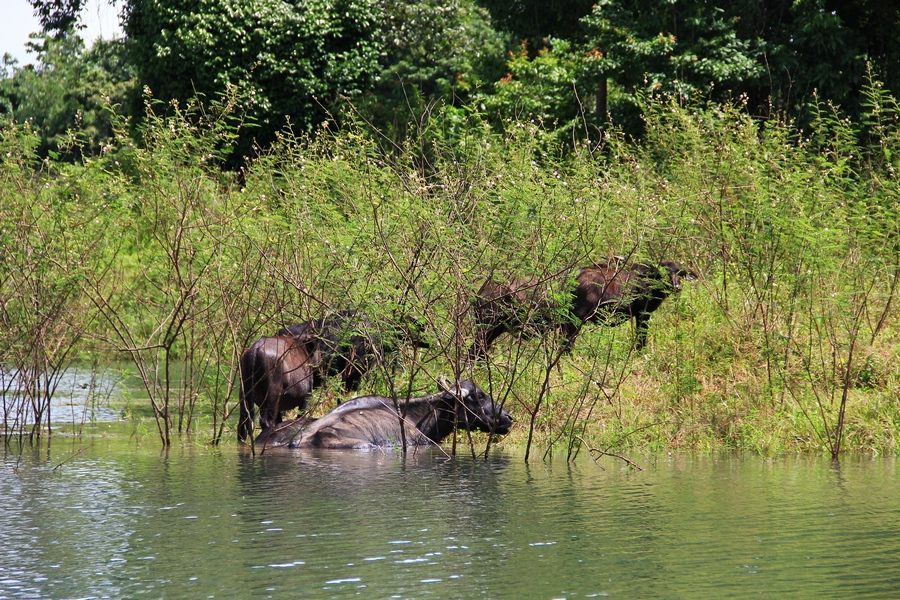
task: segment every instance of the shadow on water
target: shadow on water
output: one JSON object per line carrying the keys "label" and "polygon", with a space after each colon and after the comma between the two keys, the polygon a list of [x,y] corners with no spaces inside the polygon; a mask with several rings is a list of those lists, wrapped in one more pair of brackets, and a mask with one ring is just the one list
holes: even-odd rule
{"label": "shadow on water", "polygon": [[[243,501],[239,515],[246,527],[245,570],[280,570],[303,566],[290,577],[291,587],[271,586],[273,591],[329,594],[359,588],[376,597],[417,594],[422,586],[444,583],[451,595],[463,594],[463,588],[452,585],[466,576],[470,584],[490,577],[471,567],[471,537],[488,542],[498,537],[497,525],[504,522],[502,481],[511,461],[503,455],[488,461],[465,458],[449,459],[442,453],[424,449],[404,455],[400,452],[333,451],[321,450],[300,453],[284,451],[253,457],[243,453],[239,458],[239,480]],[[288,544],[272,544],[287,537]]]}

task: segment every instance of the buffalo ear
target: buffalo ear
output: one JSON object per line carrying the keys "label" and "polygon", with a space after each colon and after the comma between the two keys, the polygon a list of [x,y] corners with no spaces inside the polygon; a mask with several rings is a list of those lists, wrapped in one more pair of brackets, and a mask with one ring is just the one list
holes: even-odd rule
{"label": "buffalo ear", "polygon": [[459,383],[460,393],[461,391],[461,397],[464,398],[476,391],[476,387],[474,383],[470,380],[464,380]]}

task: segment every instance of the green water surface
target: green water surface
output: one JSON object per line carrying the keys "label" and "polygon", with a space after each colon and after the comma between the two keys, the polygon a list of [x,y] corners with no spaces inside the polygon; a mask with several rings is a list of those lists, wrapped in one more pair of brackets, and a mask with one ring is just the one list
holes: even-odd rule
{"label": "green water surface", "polygon": [[275,452],[255,457],[233,446],[216,450],[189,446],[162,453],[153,444],[120,438],[60,439],[22,453],[8,450],[0,463],[0,598],[152,597],[579,598],[610,596],[625,598],[791,597],[900,598],[900,488],[896,458],[847,457],[838,467],[822,457],[761,458],[756,456],[659,456],[639,459],[644,471],[634,471],[617,462],[538,463],[526,466],[519,454],[498,454],[485,461],[424,450],[404,458],[399,452]]}

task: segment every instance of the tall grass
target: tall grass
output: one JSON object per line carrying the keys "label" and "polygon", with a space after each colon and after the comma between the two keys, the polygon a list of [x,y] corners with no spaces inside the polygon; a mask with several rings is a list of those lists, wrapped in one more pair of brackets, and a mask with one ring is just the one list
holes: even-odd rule
{"label": "tall grass", "polygon": [[[532,123],[509,123],[503,134],[493,134],[475,114],[464,127],[434,114],[403,147],[391,146],[361,123],[300,138],[285,133],[276,145],[236,176],[219,170],[217,150],[233,135],[228,112],[189,110],[161,116],[149,111],[138,147],[122,135],[120,145],[80,165],[34,164],[34,136],[25,129],[3,128],[0,209],[3,224],[2,365],[31,364],[41,374],[55,354],[35,340],[53,338],[77,352],[127,354],[140,374],[164,445],[178,432],[200,431],[214,442],[233,435],[237,357],[250,341],[281,326],[352,306],[370,315],[380,337],[400,339],[413,322],[423,325],[432,349],[383,359],[363,388],[397,398],[432,390],[440,374],[473,378],[518,418],[515,430],[503,443],[575,455],[586,448],[599,457],[620,448],[745,448],[769,453],[791,449],[897,451],[900,419],[895,309],[898,267],[897,103],[890,94],[873,85],[864,122],[854,124],[824,105],[810,131],[797,131],[790,123],[753,121],[738,105],[696,109],[660,101],[646,107],[646,138],[638,144],[611,129],[602,148],[547,149],[546,136]],[[496,343],[489,358],[474,365],[465,359],[474,335],[470,301],[486,277],[537,276],[557,298],[566,299],[578,267],[615,253],[645,260],[677,259],[702,276],[653,314],[647,350],[635,352],[629,327],[586,326],[570,355],[563,355],[557,335],[511,336]],[[61,282],[62,287],[23,294],[25,271],[35,280]],[[325,411],[341,393],[331,386],[315,395]],[[56,242],[41,247],[46,267],[22,268],[47,238]]]}

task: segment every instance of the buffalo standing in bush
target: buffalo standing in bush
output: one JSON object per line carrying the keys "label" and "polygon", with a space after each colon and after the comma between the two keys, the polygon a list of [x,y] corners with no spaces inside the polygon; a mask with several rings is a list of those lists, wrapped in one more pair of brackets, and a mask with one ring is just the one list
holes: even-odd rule
{"label": "buffalo standing in bush", "polygon": [[580,269],[568,306],[560,306],[551,299],[543,283],[535,279],[513,279],[507,284],[489,280],[481,287],[474,303],[476,330],[475,342],[469,352],[469,357],[475,359],[485,354],[496,338],[506,332],[519,331],[527,336],[554,327],[560,328],[567,339],[565,350],[570,351],[583,323],[594,322],[614,326],[633,318],[636,326],[635,346],[639,351],[645,347],[650,316],[670,294],[680,291],[682,281],[696,278],[695,274],[674,261],[662,261],[657,265],[646,263],[628,263],[623,258],[615,257]]}
{"label": "buffalo standing in bush", "polygon": [[[346,391],[358,391],[363,376],[378,364],[378,360],[389,354],[396,352],[397,348],[381,336],[375,333],[376,329],[369,318],[355,310],[342,310],[330,315],[286,327],[278,331],[276,335],[288,335],[300,338],[313,338],[321,360],[317,367],[317,375],[322,380],[330,376],[340,376]],[[427,348],[428,344],[421,337],[422,327],[412,321],[412,326],[401,334],[402,340],[420,348]]]}
{"label": "buffalo standing in bush", "polygon": [[330,376],[340,376],[346,391],[358,391],[362,376],[373,368],[379,356],[384,354],[384,347],[379,339],[366,334],[374,329],[371,322],[354,310],[343,310],[327,316],[292,325],[279,330],[276,335],[285,335],[297,338],[307,338],[312,340],[319,355],[320,361],[316,368],[321,379]]}
{"label": "buffalo standing in bush", "polygon": [[[376,365],[379,359],[397,350],[373,333],[374,328],[370,320],[354,310],[342,310],[331,315],[282,328],[274,337],[261,337],[242,354],[240,362],[242,386],[238,439],[243,442],[252,431],[254,407],[260,407],[260,425],[263,432],[282,421],[282,413],[295,408],[304,409],[313,389],[322,385],[328,376],[340,376],[346,391],[354,391],[359,388],[362,377]],[[421,328],[414,325],[406,336],[409,342],[418,347],[429,347],[420,337]]]}

